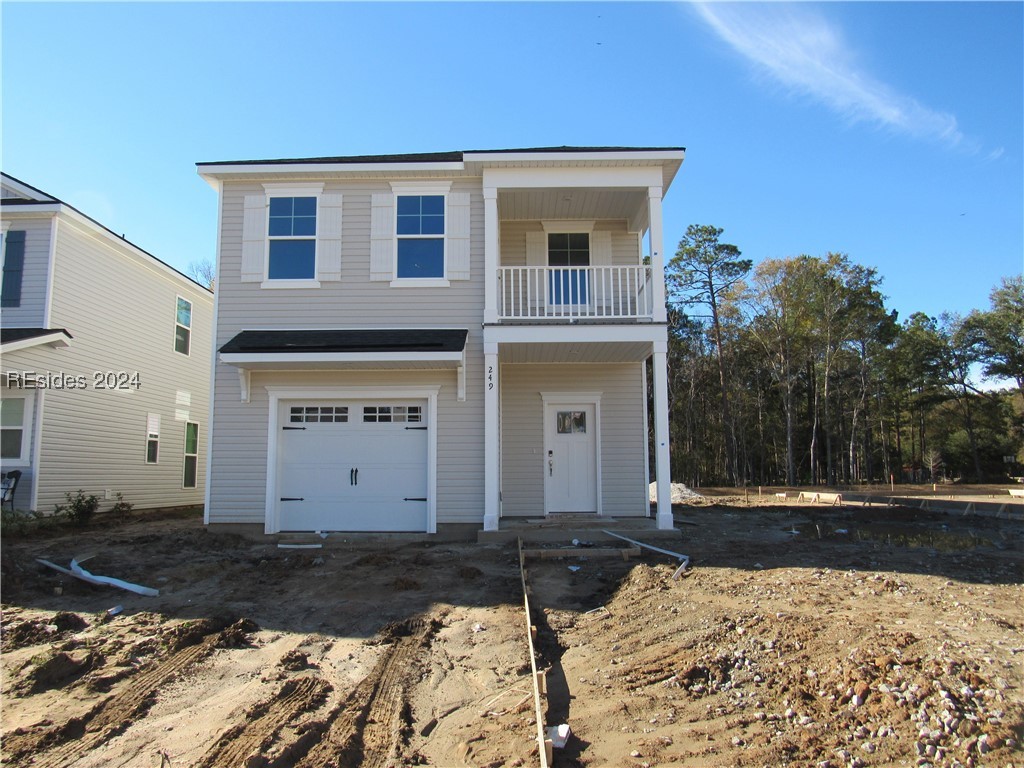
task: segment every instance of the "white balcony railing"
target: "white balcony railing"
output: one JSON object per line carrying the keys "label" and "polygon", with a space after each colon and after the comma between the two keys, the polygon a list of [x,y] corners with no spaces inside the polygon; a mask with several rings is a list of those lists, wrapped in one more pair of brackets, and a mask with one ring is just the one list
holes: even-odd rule
{"label": "white balcony railing", "polygon": [[522,320],[624,319],[651,319],[654,313],[651,267],[646,265],[633,266],[567,267],[499,267],[497,278],[499,282],[499,318]]}

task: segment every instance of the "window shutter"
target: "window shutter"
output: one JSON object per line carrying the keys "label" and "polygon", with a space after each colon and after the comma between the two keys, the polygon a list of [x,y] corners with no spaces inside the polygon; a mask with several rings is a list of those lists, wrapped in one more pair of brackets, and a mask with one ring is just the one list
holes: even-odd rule
{"label": "window shutter", "polygon": [[542,231],[532,231],[526,233],[526,260],[527,266],[534,267],[543,267],[547,266],[547,234]]}
{"label": "window shutter", "polygon": [[612,263],[612,233],[608,231],[595,231],[590,234],[590,262],[592,266],[610,266]]}
{"label": "window shutter", "polygon": [[317,229],[318,233],[318,280],[323,281],[341,281],[342,235],[342,195],[336,193],[320,195]]}
{"label": "window shutter", "polygon": [[264,262],[266,251],[266,218],[267,200],[264,195],[246,195],[244,201],[243,234],[241,268],[241,282],[261,282],[264,278]]}
{"label": "window shutter", "polygon": [[394,252],[394,228],[395,224],[394,205],[394,197],[392,193],[374,193],[371,200],[370,281],[389,281],[393,278]]}
{"label": "window shutter", "polygon": [[447,253],[448,259],[447,270],[448,278],[452,280],[470,280],[470,193],[450,193],[448,197],[448,220],[446,225]]}
{"label": "window shutter", "polygon": [[9,231],[4,238],[5,249],[2,279],[2,289],[0,289],[0,307],[19,307],[21,298],[25,248],[25,231],[17,231]]}

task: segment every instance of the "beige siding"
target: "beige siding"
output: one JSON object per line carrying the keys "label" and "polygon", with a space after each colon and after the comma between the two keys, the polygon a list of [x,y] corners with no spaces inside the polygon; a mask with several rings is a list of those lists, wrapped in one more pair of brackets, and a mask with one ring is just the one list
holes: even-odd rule
{"label": "beige siding", "polygon": [[[439,523],[479,523],[482,519],[483,477],[483,424],[482,401],[479,385],[466,402],[457,402],[456,375],[454,370],[380,370],[370,371],[265,372],[252,374],[250,403],[240,403],[237,376],[218,375],[217,409],[215,433],[214,474],[211,485],[211,523],[241,522],[262,524],[265,520],[266,498],[268,433],[269,397],[266,386],[284,386],[330,388],[426,387],[439,385],[437,436],[437,514]],[[475,351],[467,375],[474,385],[482,380],[479,338],[471,341],[471,349]]]}
{"label": "beige siding", "polygon": [[218,275],[219,311],[217,348],[246,329],[443,327],[469,329],[466,402],[456,402],[454,371],[348,371],[305,373],[260,373],[252,375],[250,403],[241,403],[237,369],[218,362],[215,373],[215,412],[209,516],[211,522],[264,522],[265,510],[268,398],[264,387],[271,381],[276,384],[321,384],[326,386],[443,385],[439,401],[438,466],[438,523],[482,521],[483,479],[483,426],[481,325],[483,314],[483,201],[479,180],[454,180],[451,191],[470,193],[470,280],[454,281],[446,288],[400,288],[369,280],[371,195],[392,191],[387,181],[327,182],[323,192],[343,195],[341,281],[323,283],[316,289],[263,289],[260,284],[240,282],[244,195],[264,193],[261,184],[226,183],[223,187]]}
{"label": "beige siding", "polygon": [[[519,266],[527,266],[526,247],[526,232],[544,231],[540,221],[502,221],[500,233],[500,266],[510,267]],[[595,222],[595,231],[607,231],[612,233],[612,265],[630,266],[639,264],[638,239],[635,232],[629,232],[625,221],[617,220],[604,220]]]}
{"label": "beige siding", "polygon": [[369,281],[371,195],[376,192],[391,192],[387,182],[358,182],[326,184],[323,192],[343,194],[343,206],[341,281],[323,282],[319,288],[297,289],[265,289],[257,282],[240,282],[244,194],[262,194],[262,185],[226,184],[223,193],[222,225],[218,287],[220,291],[218,345],[222,344],[243,329],[434,326],[467,327],[481,322],[483,313],[483,202],[479,182],[455,181],[451,192],[469,192],[471,196],[471,280],[455,281],[447,288],[396,288],[386,281]]}
{"label": "beige siding", "polygon": [[501,367],[502,477],[502,516],[536,516],[544,514],[543,461],[544,446],[542,392],[600,392],[602,511],[604,515],[646,516],[648,512],[644,456],[646,448],[643,414],[644,391],[640,364],[595,365],[583,364],[569,365],[506,364]]}
{"label": "beige siding", "polygon": [[[74,338],[68,348],[24,350],[19,359],[41,370],[86,377],[86,389],[46,391],[38,469],[41,476],[36,509],[49,510],[62,499],[65,491],[81,490],[103,497],[106,490],[123,492],[125,499],[140,508],[202,503],[207,445],[208,396],[212,333],[212,295],[138,254],[61,218],[57,246],[50,326],[67,328]],[[185,420],[199,422],[198,488],[182,490]],[[192,301],[191,355],[185,356],[173,350],[176,296]],[[110,390],[95,388],[95,372],[139,372],[140,389]],[[150,412],[161,415],[159,463],[152,465],[145,462],[147,416]]]}
{"label": "beige siding", "polygon": [[24,269],[22,279],[21,304],[19,307],[7,307],[0,309],[0,323],[5,327],[40,327],[44,326],[51,223],[51,217],[39,218],[20,218],[4,210],[4,220],[10,224],[8,231],[26,231]]}

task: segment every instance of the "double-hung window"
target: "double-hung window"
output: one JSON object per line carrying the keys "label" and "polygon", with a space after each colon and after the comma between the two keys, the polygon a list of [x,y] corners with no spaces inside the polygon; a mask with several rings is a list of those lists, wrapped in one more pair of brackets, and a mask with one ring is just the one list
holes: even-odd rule
{"label": "double-hung window", "polygon": [[401,279],[432,278],[442,280],[445,276],[445,195],[403,195],[399,194],[396,201],[397,221],[397,251],[396,278]]}
{"label": "double-hung window", "polygon": [[269,246],[267,276],[269,280],[311,280],[316,278],[317,196],[276,197],[272,195],[269,199],[269,213],[268,226]]}
{"label": "double-hung window", "polygon": [[190,354],[190,343],[192,312],[192,303],[180,297],[177,297],[176,304],[175,331],[174,348],[176,352],[186,355]]}
{"label": "double-hung window", "polygon": [[183,488],[197,488],[199,424],[194,422],[186,422],[185,427],[183,480]]}
{"label": "double-hung window", "polygon": [[147,415],[146,458],[146,464],[154,464],[158,463],[159,451],[160,415],[151,413]]}
{"label": "double-hung window", "polygon": [[24,396],[6,396],[0,399],[0,458],[5,466],[18,466],[27,465],[28,461],[33,401],[32,394]]}

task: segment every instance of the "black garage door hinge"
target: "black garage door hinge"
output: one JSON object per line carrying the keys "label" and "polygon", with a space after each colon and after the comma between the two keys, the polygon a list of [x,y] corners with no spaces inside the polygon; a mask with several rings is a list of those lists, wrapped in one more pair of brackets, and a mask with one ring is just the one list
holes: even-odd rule
{"label": "black garage door hinge", "polygon": [[428,499],[424,497],[422,498],[411,498],[407,497],[402,500],[407,501],[411,501],[426,502]]}
{"label": "black garage door hinge", "polygon": [[300,497],[282,497],[281,496],[280,501],[304,501],[304,498]]}

